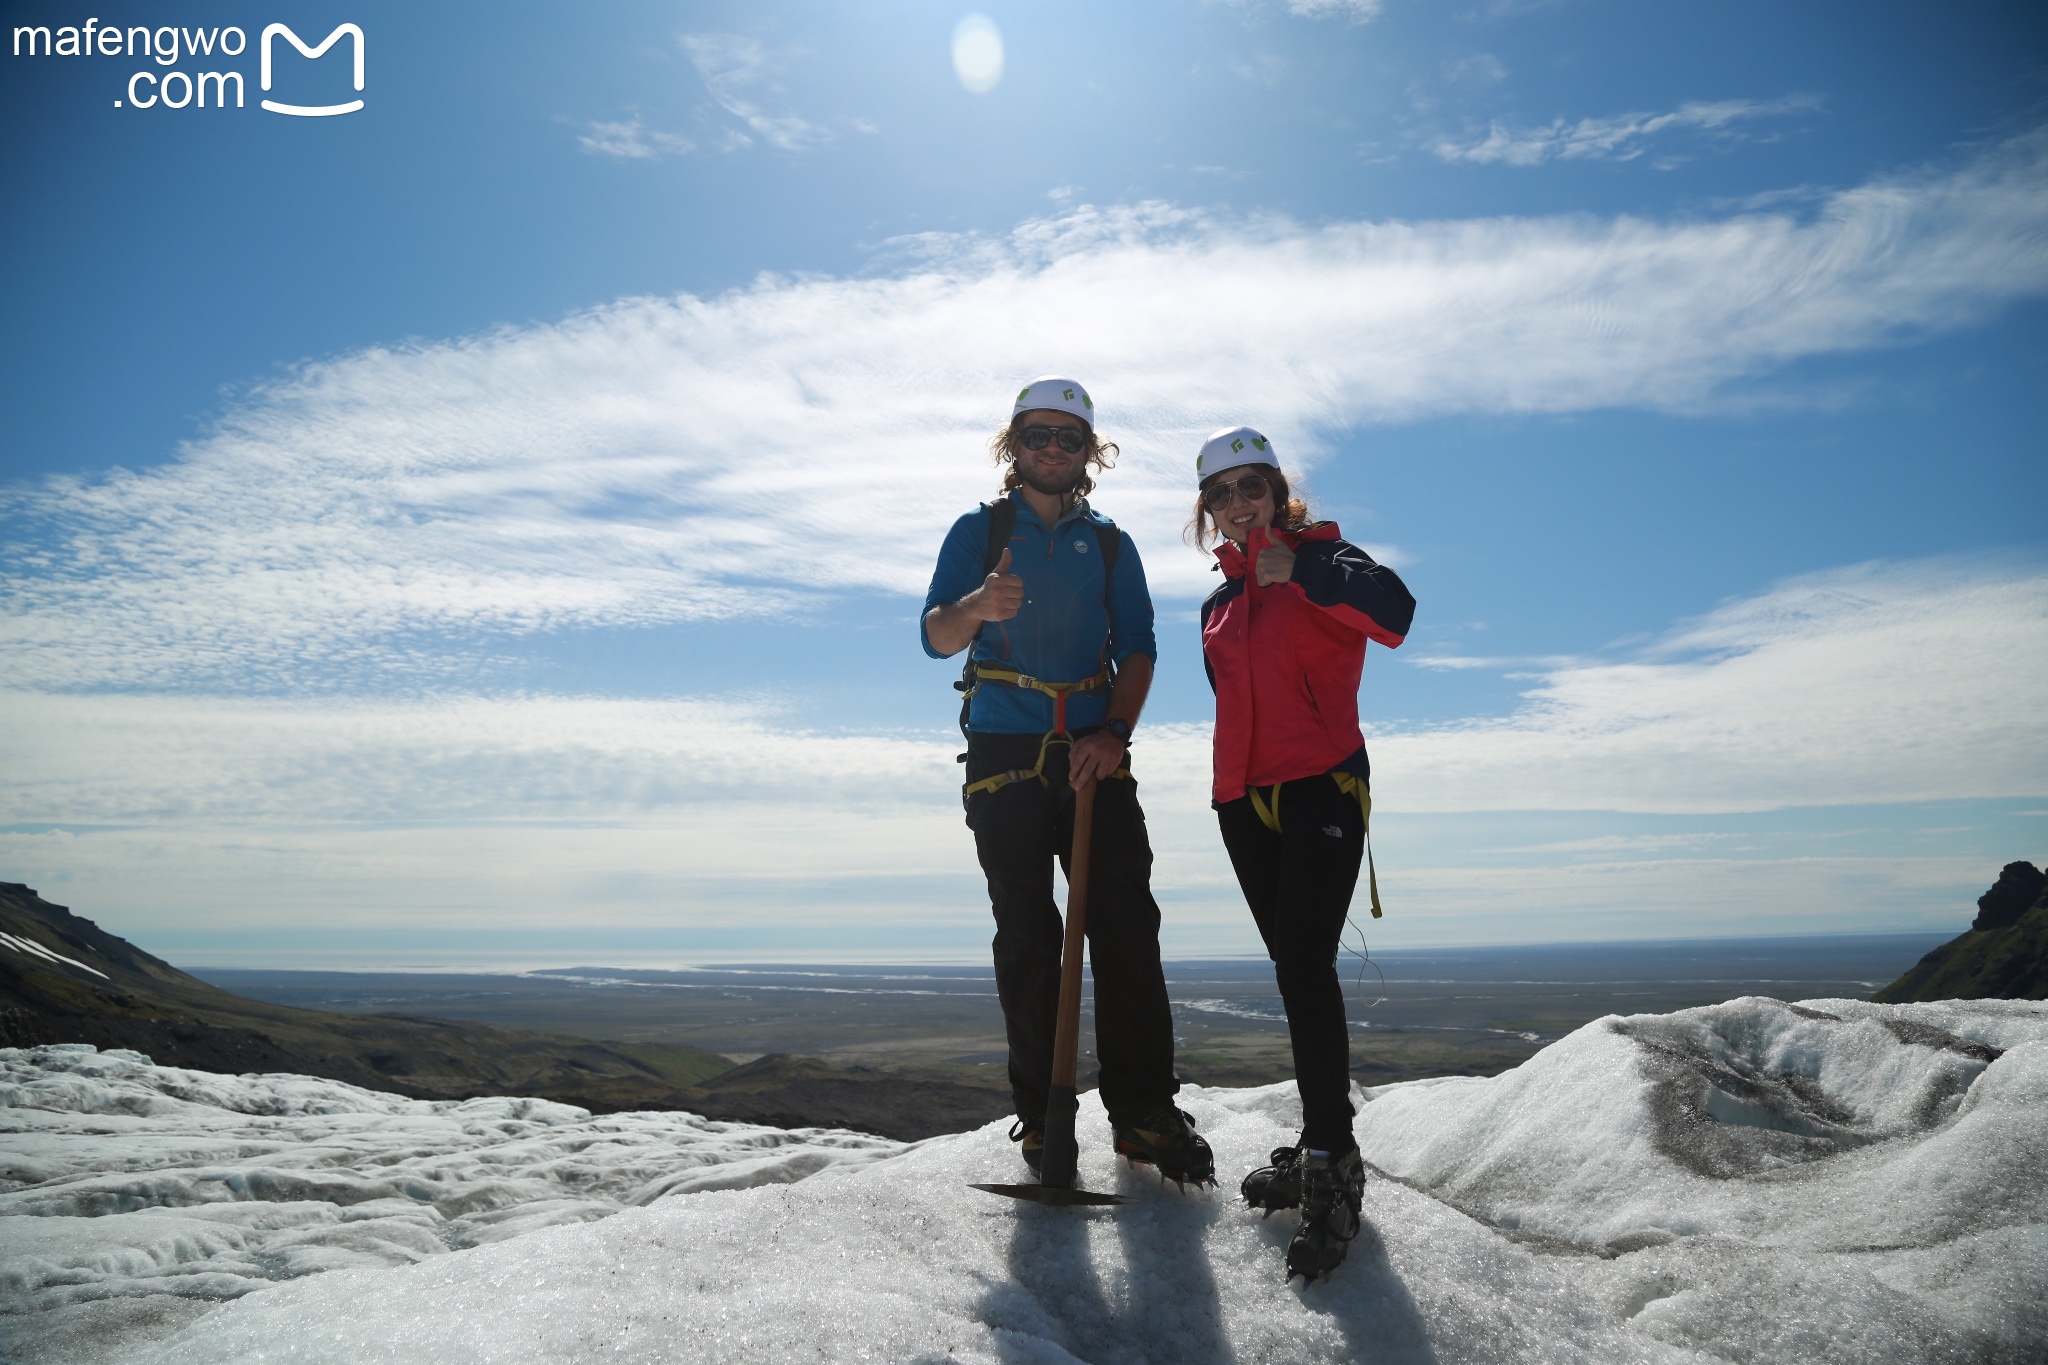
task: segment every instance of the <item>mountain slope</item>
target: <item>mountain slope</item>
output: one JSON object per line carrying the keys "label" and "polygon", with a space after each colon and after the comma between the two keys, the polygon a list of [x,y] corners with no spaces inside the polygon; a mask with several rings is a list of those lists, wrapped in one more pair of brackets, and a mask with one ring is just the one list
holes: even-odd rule
{"label": "mountain slope", "polygon": [[512,1094],[550,1099],[604,1114],[628,1110],[686,1110],[709,1118],[790,1128],[838,1127],[909,1141],[976,1127],[1010,1112],[1006,1092],[944,1081],[914,1080],[860,1068],[838,1070],[811,1059],[772,1054],[740,1067],[714,1053],[691,1047],[609,1043],[427,1017],[318,1011],[245,999],[195,978],[18,884],[0,883],[0,1048],[74,1042],[144,1053],[161,1065],[230,1073],[294,1072],[422,1099],[457,1099]]}
{"label": "mountain slope", "polygon": [[1997,883],[1978,900],[1979,913],[1970,930],[1929,953],[1918,964],[1871,998],[1877,1002],[1892,1003],[1981,998],[2048,1000],[2048,879],[2028,862],[2007,863]]}
{"label": "mountain slope", "polygon": [[[689,1108],[686,1091],[654,1064],[603,1044],[427,1018],[327,1013],[249,1001],[198,980],[19,884],[0,883],[0,1047],[76,1041],[146,1053],[160,1064],[224,1072],[298,1072],[423,1099],[458,1099],[508,1093],[535,1095],[603,1112],[637,1108]],[[692,1049],[673,1049],[679,1061],[706,1078],[731,1067],[724,1059]]]}

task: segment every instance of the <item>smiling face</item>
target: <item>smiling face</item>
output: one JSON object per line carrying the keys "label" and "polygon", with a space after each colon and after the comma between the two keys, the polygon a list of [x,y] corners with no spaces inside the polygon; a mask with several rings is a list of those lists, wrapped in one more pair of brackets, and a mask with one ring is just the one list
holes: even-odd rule
{"label": "smiling face", "polygon": [[[1222,508],[1209,513],[1221,534],[1241,547],[1252,530],[1271,527],[1276,509],[1271,485],[1265,479],[1263,466],[1244,465],[1223,471],[1206,484],[1205,488],[1226,487],[1231,489],[1230,501]],[[1258,492],[1249,499],[1237,482],[1248,475],[1258,477]]]}
{"label": "smiling face", "polygon": [[[1017,447],[1015,459],[1018,475],[1026,485],[1035,491],[1050,496],[1061,496],[1072,491],[1079,483],[1086,469],[1088,450],[1086,444],[1079,452],[1069,453],[1054,439],[1036,452]],[[1018,431],[1035,425],[1076,430],[1085,437],[1091,432],[1088,424],[1072,414],[1057,410],[1035,409],[1026,412],[1016,424]]]}

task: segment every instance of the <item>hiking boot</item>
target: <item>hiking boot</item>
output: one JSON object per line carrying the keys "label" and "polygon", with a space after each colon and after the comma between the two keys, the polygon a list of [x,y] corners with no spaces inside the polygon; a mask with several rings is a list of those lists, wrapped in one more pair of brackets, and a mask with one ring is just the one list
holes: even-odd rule
{"label": "hiking boot", "polygon": [[1301,1153],[1298,1147],[1275,1148],[1269,1155],[1270,1164],[1248,1174],[1241,1183],[1240,1192],[1247,1205],[1260,1211],[1263,1217],[1275,1211],[1298,1207],[1301,1201],[1300,1161]]}
{"label": "hiking boot", "polygon": [[1309,1284],[1331,1273],[1344,1261],[1350,1242],[1359,1234],[1364,1176],[1362,1157],[1356,1148],[1340,1156],[1328,1158],[1303,1153],[1299,1160],[1300,1223],[1287,1251],[1287,1276],[1301,1275]]}
{"label": "hiking boot", "polygon": [[1135,1163],[1141,1162],[1154,1166],[1163,1177],[1184,1186],[1187,1182],[1214,1185],[1214,1158],[1208,1144],[1194,1129],[1192,1116],[1170,1105],[1148,1114],[1132,1125],[1114,1127],[1114,1151]]}
{"label": "hiking boot", "polygon": [[1034,1175],[1041,1175],[1045,1142],[1044,1120],[1019,1118],[1013,1125],[1009,1133],[1009,1140],[1021,1143],[1021,1154],[1026,1164]]}

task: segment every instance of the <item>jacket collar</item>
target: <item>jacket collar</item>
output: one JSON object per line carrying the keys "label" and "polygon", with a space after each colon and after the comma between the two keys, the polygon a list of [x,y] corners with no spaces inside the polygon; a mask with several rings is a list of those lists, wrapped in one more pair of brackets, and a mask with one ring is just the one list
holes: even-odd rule
{"label": "jacket collar", "polygon": [[[1253,539],[1266,536],[1293,549],[1304,543],[1339,539],[1339,528],[1335,522],[1325,521],[1313,523],[1297,531],[1270,528],[1253,533]],[[1245,575],[1250,560],[1245,550],[1226,539],[1214,551],[1220,567],[1227,577],[1238,578]]]}
{"label": "jacket collar", "polygon": [[[1017,506],[1019,518],[1028,518],[1039,525],[1045,525],[1028,500],[1024,498],[1021,489],[1012,489],[1006,496]],[[1053,531],[1077,518],[1085,517],[1092,511],[1087,498],[1083,496],[1079,498],[1055,524],[1047,529]]]}

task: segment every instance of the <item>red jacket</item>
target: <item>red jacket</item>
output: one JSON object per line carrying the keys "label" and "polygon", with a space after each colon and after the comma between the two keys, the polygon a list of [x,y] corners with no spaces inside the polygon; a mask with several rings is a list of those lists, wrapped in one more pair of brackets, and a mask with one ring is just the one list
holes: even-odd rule
{"label": "red jacket", "polygon": [[1356,703],[1368,638],[1393,648],[1401,644],[1413,619],[1414,599],[1395,572],[1341,539],[1335,524],[1324,521],[1298,531],[1253,531],[1246,548],[1254,557],[1269,534],[1297,554],[1291,581],[1262,588],[1247,576],[1248,553],[1227,541],[1215,551],[1226,580],[1203,605],[1201,614],[1205,662],[1216,698],[1213,797],[1219,803],[1241,798],[1247,788],[1323,774],[1364,756]]}

